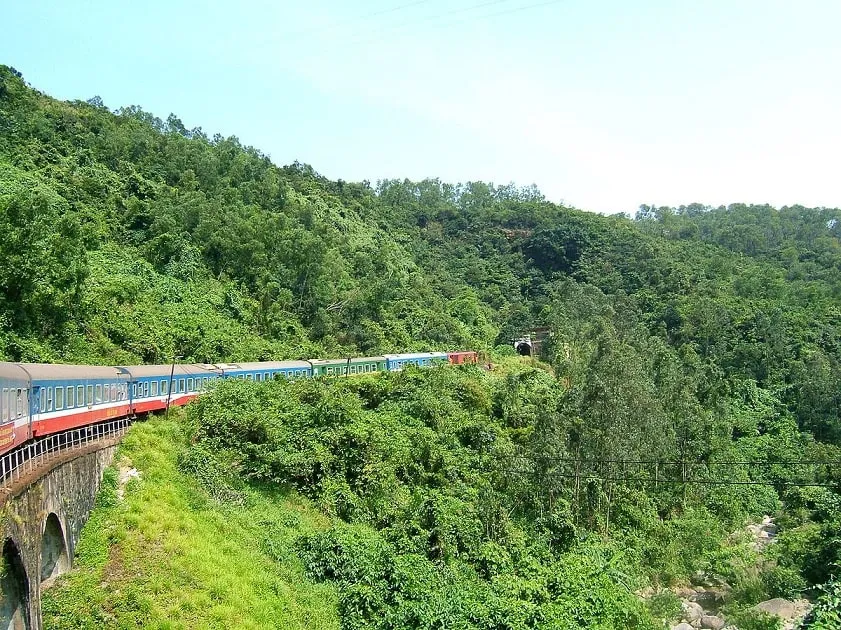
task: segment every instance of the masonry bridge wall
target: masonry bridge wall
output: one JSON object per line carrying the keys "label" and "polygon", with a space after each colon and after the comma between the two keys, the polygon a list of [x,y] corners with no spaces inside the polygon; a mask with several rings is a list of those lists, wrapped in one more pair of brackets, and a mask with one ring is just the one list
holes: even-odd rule
{"label": "masonry bridge wall", "polygon": [[2,570],[0,574],[0,630],[41,630],[41,592],[58,575],[69,569],[82,528],[92,510],[104,471],[113,459],[116,447],[115,441],[89,445],[76,452],[66,453],[34,469],[30,477],[21,479],[13,486],[0,490],[0,540],[2,544]]}

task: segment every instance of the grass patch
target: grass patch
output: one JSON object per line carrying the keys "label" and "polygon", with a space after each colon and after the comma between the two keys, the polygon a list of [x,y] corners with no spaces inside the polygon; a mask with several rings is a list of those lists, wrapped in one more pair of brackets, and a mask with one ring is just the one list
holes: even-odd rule
{"label": "grass patch", "polygon": [[117,497],[118,476],[113,468],[106,474],[98,500],[79,542],[74,569],[43,594],[44,626],[52,629],[109,628],[338,628],[337,596],[333,585],[311,583],[292,549],[298,537],[319,531],[330,525],[326,518],[299,496],[265,488],[245,487],[243,505],[224,505],[210,498],[196,481],[179,470],[178,459],[186,444],[177,421],[155,418],[132,427],[120,447],[115,464],[130,461],[141,473],[141,479],[128,482],[123,501]]}

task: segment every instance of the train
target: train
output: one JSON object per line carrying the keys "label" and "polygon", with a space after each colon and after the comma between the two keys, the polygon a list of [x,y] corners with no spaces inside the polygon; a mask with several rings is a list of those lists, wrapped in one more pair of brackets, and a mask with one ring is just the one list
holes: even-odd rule
{"label": "train", "polygon": [[477,363],[477,353],[472,351],[409,353],[339,359],[317,359],[285,361],[206,364],[172,364],[125,366],[105,366],[0,362],[0,456],[34,439],[118,418],[129,417],[183,405],[211,389],[220,379],[233,378],[260,382],[280,378],[292,380],[312,378],[331,378],[399,371],[410,365],[428,367],[443,364]]}

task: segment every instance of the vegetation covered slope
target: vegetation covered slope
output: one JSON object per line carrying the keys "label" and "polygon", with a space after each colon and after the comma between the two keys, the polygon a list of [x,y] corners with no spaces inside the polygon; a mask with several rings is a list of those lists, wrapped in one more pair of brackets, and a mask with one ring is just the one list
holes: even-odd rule
{"label": "vegetation covered slope", "polygon": [[[658,547],[676,555],[683,519],[701,515],[696,535],[775,511],[784,525],[773,575],[754,595],[797,592],[830,579],[839,559],[839,494],[827,488],[793,488],[790,483],[838,483],[838,467],[774,464],[781,461],[838,461],[839,453],[841,237],[840,210],[751,206],[643,208],[636,218],[598,216],[550,203],[536,189],[473,183],[452,185],[436,181],[331,182],[303,164],[278,168],[262,153],[235,140],[188,129],[173,115],[164,122],[134,106],[111,113],[100,101],[62,103],[32,90],[12,68],[0,69],[0,351],[5,359],[96,362],[208,361],[329,356],[413,349],[475,348],[505,354],[512,338],[538,325],[553,331],[544,354],[554,376],[523,374],[485,395],[495,401],[482,420],[503,427],[511,453],[547,473],[554,486],[522,484],[523,491],[569,500],[569,471],[550,465],[561,460],[679,461],[714,478],[770,482],[770,486],[661,486],[655,490],[598,484],[585,507],[580,486],[570,509],[577,527],[609,536],[666,530]],[[656,581],[684,580],[697,567],[642,558]],[[317,491],[284,468],[275,479]],[[417,422],[426,422],[429,409],[415,403],[406,413]],[[483,423],[472,449],[488,453]],[[726,461],[750,461],[756,465],[726,469]],[[246,434],[231,449],[245,448],[254,438]]]}
{"label": "vegetation covered slope", "polygon": [[[58,584],[43,592],[44,627],[56,630],[111,628],[237,628],[258,630],[266,628],[329,629],[339,627],[336,592],[328,586],[308,582],[303,565],[289,548],[297,537],[326,528],[330,522],[303,499],[268,488],[243,490],[223,506],[207,495],[196,480],[180,470],[178,464],[186,446],[185,435],[175,420],[158,419],[134,426],[120,445],[115,468],[107,469],[94,510],[77,547],[73,573],[63,576]],[[118,476],[118,467],[124,471],[136,469],[140,477]]]}

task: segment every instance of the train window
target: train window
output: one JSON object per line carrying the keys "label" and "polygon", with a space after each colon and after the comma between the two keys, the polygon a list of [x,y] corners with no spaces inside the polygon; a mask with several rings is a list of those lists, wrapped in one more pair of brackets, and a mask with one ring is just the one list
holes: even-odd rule
{"label": "train window", "polygon": [[94,401],[93,394],[94,396],[94,389],[93,385],[87,385],[86,398],[86,402],[88,406],[92,405]]}
{"label": "train window", "polygon": [[163,394],[167,394],[168,388],[168,381],[164,380],[160,380],[160,393]]}
{"label": "train window", "polygon": [[107,403],[110,402],[111,398],[110,393],[111,389],[109,384],[104,384],[103,387],[103,401]]}
{"label": "train window", "polygon": [[158,394],[158,389],[159,385],[158,381],[152,381],[151,384],[151,395],[153,396],[157,396]]}
{"label": "train window", "polygon": [[85,402],[84,391],[84,386],[78,385],[76,393],[76,406],[84,406]]}
{"label": "train window", "polygon": [[262,374],[260,373],[256,373],[255,375],[256,381],[261,382],[262,382]]}
{"label": "train window", "polygon": [[264,381],[266,381],[270,380],[270,374],[269,372],[265,372],[263,376],[264,377]]}
{"label": "train window", "polygon": [[40,390],[40,407],[39,412],[44,413],[47,409],[47,388],[43,386]]}
{"label": "train window", "polygon": [[194,390],[194,380],[193,378],[189,378],[188,380],[187,378],[187,391],[191,392],[192,391]]}
{"label": "train window", "polygon": [[16,389],[16,414],[18,418],[22,417],[24,415],[23,411],[24,407],[23,402],[23,389]]}
{"label": "train window", "polygon": [[103,399],[102,386],[101,384],[97,384],[96,386],[95,384],[95,397],[94,401],[98,404],[102,402]]}
{"label": "train window", "polygon": [[331,367],[327,367],[327,374],[329,375],[333,375],[333,368]]}
{"label": "train window", "polygon": [[66,387],[66,404],[67,408],[71,408],[75,406],[75,388],[71,386]]}
{"label": "train window", "polygon": [[9,413],[8,398],[9,392],[8,388],[3,388],[2,393],[2,397],[0,397],[0,406],[2,410],[0,417],[2,420],[2,422],[7,422],[9,418]]}
{"label": "train window", "polygon": [[46,390],[46,405],[47,411],[53,411],[53,388],[49,386]]}
{"label": "train window", "polygon": [[178,393],[184,393],[185,391],[185,380],[186,379],[182,378],[178,380]]}
{"label": "train window", "polygon": [[203,390],[207,390],[209,386],[209,377],[203,377],[202,380]]}
{"label": "train window", "polygon": [[63,387],[56,387],[55,392],[55,410],[62,410],[64,407],[64,395],[65,391]]}

